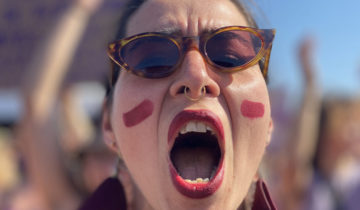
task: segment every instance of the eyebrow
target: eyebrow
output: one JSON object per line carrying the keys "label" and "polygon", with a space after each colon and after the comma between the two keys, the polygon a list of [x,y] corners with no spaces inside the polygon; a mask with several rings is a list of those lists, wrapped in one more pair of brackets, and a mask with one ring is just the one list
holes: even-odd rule
{"label": "eyebrow", "polygon": [[[177,27],[171,26],[167,26],[163,27],[160,27],[153,32],[165,33],[163,34],[173,35],[184,36],[184,34],[182,30]],[[221,27],[210,27],[212,28],[207,28],[202,30],[199,34],[199,35],[208,34],[213,32],[220,28]]]}
{"label": "eyebrow", "polygon": [[201,34],[207,34],[212,33],[220,28],[221,27],[210,27],[212,28],[207,28],[201,31]]}
{"label": "eyebrow", "polygon": [[165,33],[163,34],[174,35],[181,35],[183,34],[181,30],[182,29],[180,29],[176,27],[171,27],[171,26],[169,27],[160,27],[160,28],[155,30],[154,32]]}

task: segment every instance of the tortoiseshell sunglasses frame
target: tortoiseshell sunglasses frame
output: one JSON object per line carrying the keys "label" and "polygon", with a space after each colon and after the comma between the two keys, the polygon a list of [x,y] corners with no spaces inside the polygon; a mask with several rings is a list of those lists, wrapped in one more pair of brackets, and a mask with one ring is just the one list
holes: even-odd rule
{"label": "tortoiseshell sunglasses frame", "polygon": [[[263,59],[264,63],[261,70],[264,78],[267,78],[269,61],[273,42],[276,33],[275,29],[260,29],[242,26],[226,26],[218,29],[210,33],[205,33],[199,36],[187,37],[178,36],[155,32],[148,32],[135,35],[115,41],[109,44],[107,53],[109,57],[113,62],[121,67],[121,68],[138,76],[149,78],[139,72],[135,72],[123,59],[120,54],[122,48],[132,41],[146,37],[160,37],[168,39],[177,46],[180,54],[178,61],[171,69],[170,73],[169,73],[152,78],[160,78],[168,76],[175,71],[182,61],[184,56],[193,42],[194,41],[199,43],[199,50],[207,62],[212,66],[224,72],[234,72],[246,69],[254,65]],[[220,66],[212,62],[205,51],[207,41],[218,34],[227,31],[246,31],[251,33],[261,40],[261,48],[254,58],[243,65],[234,67],[226,67]],[[114,72],[116,68],[113,67],[111,72],[110,79],[112,86],[116,81],[115,75],[119,75]]]}

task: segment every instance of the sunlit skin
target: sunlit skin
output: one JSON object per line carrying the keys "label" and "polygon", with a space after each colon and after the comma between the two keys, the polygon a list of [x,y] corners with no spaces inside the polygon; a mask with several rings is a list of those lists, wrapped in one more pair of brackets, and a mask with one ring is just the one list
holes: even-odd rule
{"label": "sunlit skin", "polygon": [[[237,209],[243,200],[253,180],[272,131],[272,124],[267,87],[258,65],[236,73],[222,73],[209,66],[195,47],[187,52],[182,63],[176,71],[168,77],[159,79],[148,79],[139,77],[124,71],[120,75],[115,87],[113,102],[103,125],[105,141],[122,156],[135,182],[152,208],[165,210],[188,209]],[[169,167],[168,131],[171,123],[175,116],[183,110],[209,110],[217,115],[224,129],[225,150],[224,155],[224,177],[221,185],[216,192],[204,198],[194,199],[182,195],[174,186],[172,182]],[[197,36],[204,31],[232,25],[248,26],[245,18],[234,4],[227,0],[222,1],[216,0],[147,0],[131,18],[127,30],[128,36],[144,32],[163,31],[180,31],[185,36]],[[149,117],[134,126],[127,126],[123,120],[123,114],[149,98],[153,103],[153,112]],[[242,116],[241,105],[244,100],[252,101],[263,104],[264,112],[262,117],[253,119]],[[188,95],[193,98],[201,97],[201,87],[206,86],[207,94],[198,101],[191,101],[185,97],[181,89],[185,86],[189,87]]]}

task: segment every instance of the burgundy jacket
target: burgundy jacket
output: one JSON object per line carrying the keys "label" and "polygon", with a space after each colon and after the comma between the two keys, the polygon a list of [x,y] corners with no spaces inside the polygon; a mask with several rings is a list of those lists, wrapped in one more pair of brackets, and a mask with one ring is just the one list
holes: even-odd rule
{"label": "burgundy jacket", "polygon": [[[125,193],[122,185],[117,178],[109,178],[103,182],[100,186],[83,204],[78,210],[127,210],[126,203]],[[253,206],[251,210],[276,210],[276,209],[271,199],[268,191],[265,184],[261,179],[256,184],[256,188]]]}

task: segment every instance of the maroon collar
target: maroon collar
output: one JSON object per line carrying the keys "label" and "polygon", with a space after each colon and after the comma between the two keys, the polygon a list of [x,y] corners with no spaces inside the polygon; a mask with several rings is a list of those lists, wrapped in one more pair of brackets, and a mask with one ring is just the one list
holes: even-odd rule
{"label": "maroon collar", "polygon": [[109,178],[104,181],[90,197],[85,200],[79,209],[80,210],[125,210],[127,209],[126,202],[125,193],[122,185],[118,179],[116,178]]}
{"label": "maroon collar", "polygon": [[268,190],[263,180],[259,179],[256,184],[256,188],[252,210],[276,210],[274,203],[273,203]]}
{"label": "maroon collar", "polygon": [[[78,210],[98,210],[102,209],[111,210],[127,210],[126,204],[126,200],[124,190],[122,185],[117,178],[107,178],[101,185],[83,204]],[[269,193],[265,184],[261,179],[256,184],[256,188],[254,197],[254,201],[253,205],[252,210],[276,210],[276,209],[272,201]]]}

